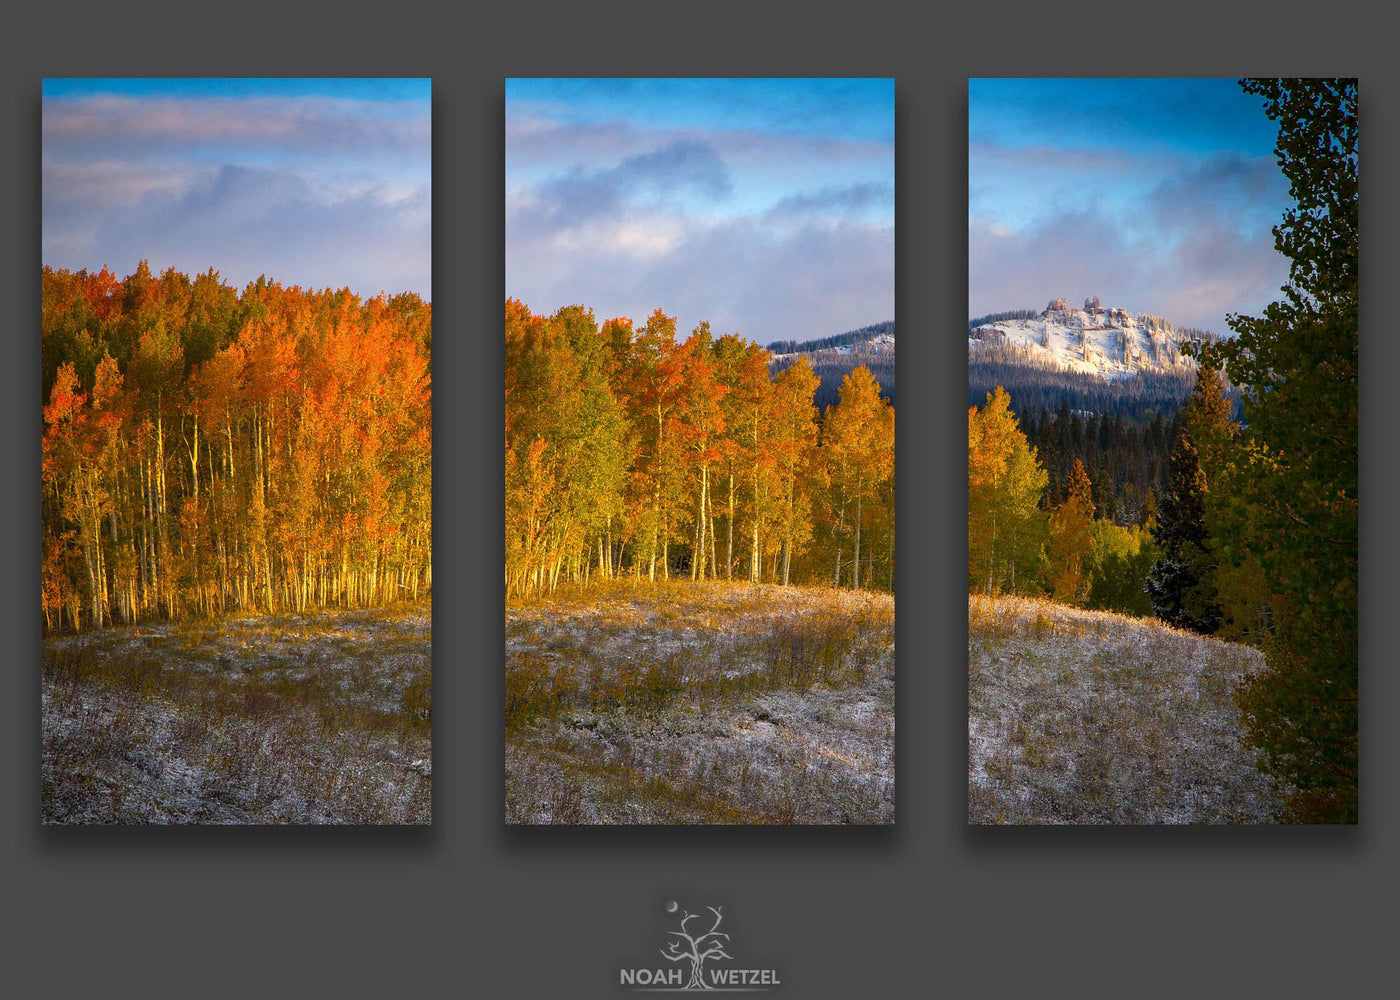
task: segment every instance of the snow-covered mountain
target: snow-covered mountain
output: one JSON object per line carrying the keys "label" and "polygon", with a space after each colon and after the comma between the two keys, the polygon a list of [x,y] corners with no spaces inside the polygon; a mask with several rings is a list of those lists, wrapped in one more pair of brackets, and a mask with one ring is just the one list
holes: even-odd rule
{"label": "snow-covered mountain", "polygon": [[1182,374],[1194,371],[1196,362],[1181,351],[1182,343],[1202,337],[1199,331],[1178,331],[1170,321],[1157,316],[1130,313],[1123,308],[1104,308],[1096,296],[1086,299],[1083,308],[1072,308],[1063,297],[1051,301],[1043,312],[1029,318],[1001,319],[985,322],[970,329],[968,339],[969,360],[981,355],[1003,362],[1016,362],[1111,380],[1134,377],[1137,373]]}

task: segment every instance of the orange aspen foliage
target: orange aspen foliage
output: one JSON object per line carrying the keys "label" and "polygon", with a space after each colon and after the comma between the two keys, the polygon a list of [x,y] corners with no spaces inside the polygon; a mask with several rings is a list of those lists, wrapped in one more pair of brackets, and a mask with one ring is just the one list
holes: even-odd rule
{"label": "orange aspen foliage", "polygon": [[155,277],[144,263],[122,282],[110,274],[43,270],[44,439],[43,590],[46,627],[81,629],[114,622],[224,613],[240,609],[274,611],[331,605],[374,606],[424,593],[431,585],[430,307],[413,295],[362,301],[346,290],[308,291],[260,279],[238,293],[211,271],[193,281],[171,269]]}

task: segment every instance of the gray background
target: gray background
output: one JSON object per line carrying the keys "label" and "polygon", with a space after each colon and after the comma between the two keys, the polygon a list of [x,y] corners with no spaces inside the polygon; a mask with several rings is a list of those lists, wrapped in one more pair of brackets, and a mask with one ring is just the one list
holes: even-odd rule
{"label": "gray background", "polygon": [[[662,901],[725,905],[738,965],[777,968],[788,997],[900,996],[937,988],[997,995],[1049,988],[1077,995],[1370,994],[1393,936],[1396,831],[1395,702],[1384,616],[1394,600],[1394,445],[1377,402],[1397,373],[1395,339],[1383,315],[1394,269],[1396,72],[1389,31],[1359,19],[1360,4],[1269,4],[1265,14],[1233,16],[1216,4],[1087,5],[987,3],[949,14],[876,3],[771,5],[532,5],[485,13],[405,2],[327,5],[307,14],[283,4],[66,5],[10,16],[4,32],[0,278],[8,350],[2,371],[5,645],[0,696],[0,894],[8,921],[0,981],[26,995],[246,996],[337,995],[617,996],[617,968],[651,963],[667,926]],[[970,75],[1244,75],[1359,74],[1364,116],[1363,385],[1363,823],[1359,829],[970,829],[965,828],[964,533],[966,78]],[[900,329],[899,821],[894,829],[505,829],[502,824],[500,518],[503,78],[508,75],[728,75],[891,75],[897,78],[897,318]],[[38,825],[38,400],[39,80],[42,75],[406,75],[434,77],[435,452],[435,825],[430,829],[43,829]]]}

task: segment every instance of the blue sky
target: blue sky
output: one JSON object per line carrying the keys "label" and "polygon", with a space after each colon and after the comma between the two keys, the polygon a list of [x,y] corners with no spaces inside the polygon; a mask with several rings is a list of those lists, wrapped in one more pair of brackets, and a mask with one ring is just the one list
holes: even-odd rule
{"label": "blue sky", "polygon": [[894,84],[893,80],[606,80],[512,79],[506,82],[506,296],[520,299],[540,314],[577,302],[594,308],[599,320],[625,314],[640,323],[657,306],[677,317],[682,332],[707,319],[716,333],[735,332],[751,340],[810,339],[894,318]]}
{"label": "blue sky", "polygon": [[1287,276],[1287,261],[1274,250],[1271,230],[1289,203],[1287,185],[1274,160],[1276,125],[1265,116],[1260,98],[1244,94],[1234,79],[974,79],[969,82],[969,315],[1043,306],[1058,295],[1075,302],[1096,294],[1105,304],[1162,315],[1178,324],[1227,332],[1226,312],[1255,314],[1276,297]]}
{"label": "blue sky", "polygon": [[192,275],[213,268],[236,287],[263,274],[281,282],[315,288],[347,286],[361,295],[412,291],[431,299],[431,81],[328,79],[48,79],[42,86],[42,261],[54,267],[95,270],[107,264],[121,277],[132,272],[144,257],[157,272],[171,266]]}

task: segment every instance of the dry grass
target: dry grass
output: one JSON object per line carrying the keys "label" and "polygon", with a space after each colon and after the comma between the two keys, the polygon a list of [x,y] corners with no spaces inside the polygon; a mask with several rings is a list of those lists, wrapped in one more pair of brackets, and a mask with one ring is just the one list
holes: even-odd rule
{"label": "dry grass", "polygon": [[658,585],[611,584],[506,607],[506,818],[511,824],[888,823],[894,820],[894,609],[892,596],[825,589],[689,582]]}
{"label": "dry grass", "polygon": [[426,605],[385,611],[328,612],[301,616],[249,616],[211,622],[117,628],[45,641],[43,683],[43,819],[45,823],[423,824],[431,821],[431,625]]}
{"label": "dry grass", "polygon": [[1240,743],[1241,721],[1231,694],[1240,675],[1261,665],[1256,650],[1171,629],[1157,622],[1109,613],[1084,611],[1041,600],[973,595],[969,600],[968,798],[970,823],[1075,824],[1267,823],[1274,811],[1278,794]]}

